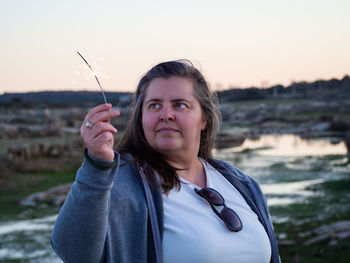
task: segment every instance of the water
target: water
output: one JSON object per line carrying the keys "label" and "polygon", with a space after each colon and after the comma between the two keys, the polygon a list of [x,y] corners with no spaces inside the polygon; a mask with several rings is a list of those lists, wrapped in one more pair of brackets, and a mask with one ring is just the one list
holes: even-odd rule
{"label": "water", "polygon": [[[333,144],[328,140],[305,140],[293,135],[263,135],[257,140],[247,139],[241,147],[215,151],[214,155],[218,158],[227,160],[259,182],[268,199],[269,207],[285,206],[306,201],[316,193],[307,189],[308,187],[323,182],[341,179],[350,175],[350,167],[344,143]],[[50,215],[44,218],[6,222],[0,222],[0,262],[28,262],[32,263],[53,262],[61,262],[55,255],[50,246],[50,236],[56,215]],[[350,200],[350,195],[335,199],[340,204],[332,206],[331,212],[336,213],[338,209],[344,209],[343,203],[348,204]],[[276,214],[272,216],[276,222],[282,222],[290,219],[284,214]]]}
{"label": "water", "polygon": [[0,225],[0,234],[1,238],[0,243],[0,262],[14,262],[45,263],[45,262],[49,263],[63,262],[57,258],[50,246],[50,236],[52,228],[56,218],[56,215],[38,219],[26,220],[21,220],[13,222],[2,222]]}
{"label": "water", "polygon": [[[326,196],[323,191],[316,191],[309,190],[314,186],[326,182],[333,182],[350,177],[350,165],[349,158],[345,144],[341,142],[334,144],[329,140],[324,139],[306,140],[294,135],[265,135],[257,140],[246,140],[241,147],[222,150],[215,152],[215,156],[229,161],[245,173],[257,180],[268,200],[268,204],[271,211],[275,211],[272,215],[274,222],[283,222],[289,220],[292,216],[294,221],[296,216],[290,212],[286,215],[288,205],[295,204],[307,204],[315,201],[316,196],[321,203],[311,212],[307,215],[314,217],[318,216],[318,220],[334,217],[339,212],[344,213],[345,209],[350,215],[350,190],[344,193],[340,196],[335,196],[335,193],[327,192]],[[307,216],[304,211],[297,217],[301,218],[303,213]],[[324,213],[324,211],[329,211],[329,213]],[[302,223],[302,219],[301,221],[295,223]]]}

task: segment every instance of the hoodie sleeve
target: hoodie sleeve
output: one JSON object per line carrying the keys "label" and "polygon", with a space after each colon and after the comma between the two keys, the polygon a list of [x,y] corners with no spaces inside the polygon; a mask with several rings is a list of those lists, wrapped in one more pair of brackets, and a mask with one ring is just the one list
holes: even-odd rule
{"label": "hoodie sleeve", "polygon": [[110,191],[112,187],[114,179],[118,171],[120,157],[118,153],[115,153],[115,165],[109,169],[102,169],[93,164],[86,156],[84,161],[77,173],[76,179],[58,216],[52,232],[51,241],[52,246],[56,253],[65,262],[103,262],[104,258],[104,249],[107,232],[109,207],[110,207]]}

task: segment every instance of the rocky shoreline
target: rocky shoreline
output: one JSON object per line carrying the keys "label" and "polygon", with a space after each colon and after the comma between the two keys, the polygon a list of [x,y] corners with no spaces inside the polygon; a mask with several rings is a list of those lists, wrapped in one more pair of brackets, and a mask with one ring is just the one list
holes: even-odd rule
{"label": "rocky shoreline", "polygon": [[[320,101],[296,99],[297,100],[266,100],[235,102],[224,102],[220,104],[220,110],[222,115],[223,125],[222,132],[218,137],[218,145],[221,145],[220,141],[232,141],[234,145],[242,139],[241,136],[252,138],[258,137],[262,134],[294,134],[299,135],[305,138],[328,137],[344,141],[350,149],[350,99],[339,100],[335,101]],[[10,110],[6,108],[0,107],[0,140],[13,140],[21,138],[59,137],[75,135],[79,135],[81,123],[88,110],[86,107],[58,108],[51,107],[45,108],[22,108],[18,107]],[[121,111],[121,116],[111,122],[118,128],[121,133],[125,128],[129,117],[130,109],[126,106],[117,108]],[[231,130],[229,133],[225,128],[229,126]]]}

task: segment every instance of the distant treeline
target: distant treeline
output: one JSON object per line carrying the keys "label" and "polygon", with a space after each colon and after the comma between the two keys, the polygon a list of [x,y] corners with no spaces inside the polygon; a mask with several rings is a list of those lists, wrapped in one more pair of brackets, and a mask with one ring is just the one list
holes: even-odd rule
{"label": "distant treeline", "polygon": [[[5,93],[0,96],[0,104],[3,105],[8,104],[6,105],[20,104],[23,106],[45,105],[46,104],[55,105],[59,107],[74,106],[91,106],[91,104],[95,104],[104,103],[103,96],[100,92],[78,91],[44,91],[40,92],[16,93]],[[124,106],[130,103],[132,93],[124,92],[105,92],[106,97],[107,101],[115,105]]]}
{"label": "distant treeline", "polygon": [[[350,77],[346,75],[343,79],[318,80],[313,82],[295,82],[288,86],[277,85],[267,88],[254,88],[256,87],[241,89],[235,88],[217,92],[221,102],[252,100],[274,99],[296,99],[300,98],[305,99],[320,99],[325,100],[346,99],[350,99]],[[44,91],[42,92],[14,93],[6,93],[0,96],[0,105],[7,106],[17,104],[32,106],[37,106],[41,104],[52,104],[63,107],[70,106],[91,106],[91,103],[98,104],[103,102],[103,95],[99,92],[95,92],[81,91],[77,92],[73,91]],[[132,93],[122,92],[106,92],[107,101],[118,106],[125,106],[129,104],[131,99]]]}
{"label": "distant treeline", "polygon": [[232,89],[217,92],[221,102],[252,100],[267,99],[289,99],[293,98],[296,99],[300,98],[305,99],[320,99],[325,100],[350,99],[350,77],[346,75],[343,79],[319,80],[312,82],[295,82],[288,86],[277,85],[264,89],[260,88]]}

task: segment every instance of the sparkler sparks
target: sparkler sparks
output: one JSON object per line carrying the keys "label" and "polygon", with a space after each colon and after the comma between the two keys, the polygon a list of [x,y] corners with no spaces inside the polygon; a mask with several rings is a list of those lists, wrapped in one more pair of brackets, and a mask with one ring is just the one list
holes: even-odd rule
{"label": "sparkler sparks", "polygon": [[95,71],[90,65],[84,57],[77,51],[78,54],[83,60],[87,65],[91,71],[95,78],[101,90],[104,100],[105,104],[107,104],[107,100],[106,99],[105,94],[99,81],[97,77],[97,73],[99,73]]}

